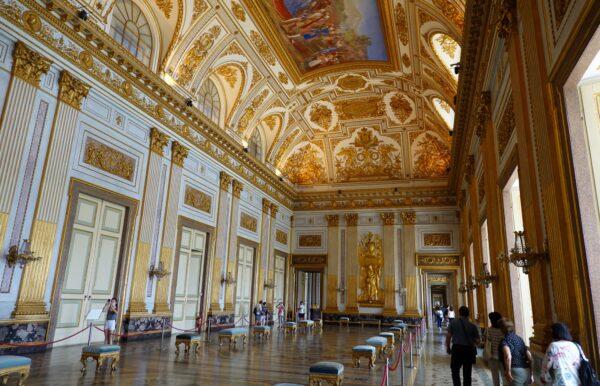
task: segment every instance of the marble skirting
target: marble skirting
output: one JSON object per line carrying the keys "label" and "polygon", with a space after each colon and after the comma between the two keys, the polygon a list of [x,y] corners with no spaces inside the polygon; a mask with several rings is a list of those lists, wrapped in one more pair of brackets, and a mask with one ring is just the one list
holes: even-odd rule
{"label": "marble skirting", "polygon": [[207,323],[210,327],[211,331],[218,331],[222,329],[234,327],[236,321],[234,313],[220,313],[218,314],[209,314],[208,317]]}
{"label": "marble skirting", "polygon": [[[0,344],[18,344],[25,343],[44,342],[47,334],[48,322],[26,322],[20,323],[17,322],[13,323],[0,325]],[[23,354],[35,352],[40,352],[46,350],[47,346],[43,345],[35,346],[0,347],[0,355],[9,354]]]}
{"label": "marble skirting", "polygon": [[322,319],[326,322],[338,322],[341,317],[348,317],[350,320],[350,322],[357,322],[373,320],[379,320],[383,324],[387,324],[392,325],[394,320],[402,320],[408,324],[421,324],[422,318],[408,317],[404,317],[400,315],[394,316],[390,316],[378,314],[350,313],[332,313],[324,312],[322,315]]}
{"label": "marble skirting", "polygon": [[135,341],[140,340],[161,338],[164,328],[164,336],[168,338],[171,334],[171,317],[155,316],[144,316],[142,317],[131,317],[124,319],[122,333],[123,335],[121,339],[123,341]]}

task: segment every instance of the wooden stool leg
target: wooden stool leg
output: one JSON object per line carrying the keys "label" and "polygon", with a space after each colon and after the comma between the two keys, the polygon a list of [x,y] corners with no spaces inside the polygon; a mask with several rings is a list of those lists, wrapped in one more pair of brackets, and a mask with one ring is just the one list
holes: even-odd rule
{"label": "wooden stool leg", "polygon": [[120,358],[119,357],[115,357],[112,359],[111,368],[111,374],[115,371]]}
{"label": "wooden stool leg", "polygon": [[23,371],[20,373],[20,377],[18,382],[18,386],[23,386],[24,384],[24,382],[27,378],[29,374],[29,373],[28,369],[27,371]]}
{"label": "wooden stool leg", "polygon": [[85,373],[87,369],[87,358],[82,357],[80,361],[81,361],[82,365],[81,373]]}
{"label": "wooden stool leg", "polygon": [[2,377],[2,385],[6,385],[8,382],[8,375],[6,375]]}
{"label": "wooden stool leg", "polygon": [[104,361],[99,356],[96,360],[96,373],[99,373],[100,371],[101,366],[102,366]]}

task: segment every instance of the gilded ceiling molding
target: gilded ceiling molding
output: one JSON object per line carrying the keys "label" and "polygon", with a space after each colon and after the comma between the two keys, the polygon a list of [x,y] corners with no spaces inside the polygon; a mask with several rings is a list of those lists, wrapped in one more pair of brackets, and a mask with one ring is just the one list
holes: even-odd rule
{"label": "gilded ceiling molding", "polygon": [[339,215],[335,214],[329,214],[325,216],[329,227],[335,227],[339,226]]}
{"label": "gilded ceiling molding", "polygon": [[74,77],[66,70],[62,70],[60,74],[59,85],[59,100],[80,111],[83,99],[87,97],[90,89],[88,85]]}
{"label": "gilded ceiling molding", "polygon": [[13,53],[13,57],[12,74],[35,87],[39,87],[39,83],[42,75],[46,74],[49,70],[52,63],[53,62],[27,47],[23,42],[17,41],[14,46]]}
{"label": "gilded ceiling molding", "polygon": [[409,34],[407,21],[406,14],[405,10],[401,3],[397,3],[395,7],[395,12],[394,12],[396,28],[397,28],[398,36],[399,39],[404,46],[408,46],[409,42]]}
{"label": "gilded ceiling molding", "polygon": [[400,213],[401,218],[404,225],[415,225],[416,223],[416,213],[413,211],[406,211]]}
{"label": "gilded ceiling molding", "polygon": [[358,214],[356,213],[347,213],[346,215],[345,213],[345,218],[346,226],[357,226],[358,220]]}
{"label": "gilded ceiling molding", "polygon": [[190,150],[178,142],[177,141],[173,141],[172,146],[172,153],[171,158],[173,163],[179,167],[183,167],[185,159],[188,155],[189,151]]}
{"label": "gilded ceiling molding", "polygon": [[288,158],[282,170],[283,175],[287,177],[290,182],[297,184],[314,184],[326,182],[327,178],[323,158],[318,155],[318,151],[309,142],[307,144],[299,148],[292,154]]}
{"label": "gilded ceiling molding", "polygon": [[463,32],[464,26],[464,12],[460,9],[452,2],[448,0],[433,0],[434,5],[441,11],[444,16],[455,24],[459,31]]}
{"label": "gilded ceiling molding", "polygon": [[[164,70],[172,53],[174,49],[176,44],[180,41],[181,37],[180,35],[183,22],[183,0],[178,0],[178,12],[177,19],[174,32],[161,64],[160,68]],[[174,0],[157,0],[160,1],[167,1],[171,2]],[[169,18],[169,16],[166,17]]]}
{"label": "gilded ceiling molding", "polygon": [[394,212],[384,212],[379,214],[382,220],[384,225],[394,225],[396,217]]}
{"label": "gilded ceiling molding", "polygon": [[265,88],[259,95],[254,98],[249,106],[245,109],[243,114],[239,120],[237,126],[237,130],[239,134],[243,134],[249,126],[250,123],[255,116],[258,110],[269,95],[269,89]]}
{"label": "gilded ceiling molding", "polygon": [[267,44],[258,32],[254,31],[250,31],[250,40],[256,48],[258,52],[267,63],[272,66],[276,65],[276,60],[268,45]]}
{"label": "gilded ceiling molding", "polygon": [[170,18],[173,7],[173,0],[155,0],[156,4],[158,8],[162,11],[166,18],[168,19]]}
{"label": "gilded ceiling molding", "polygon": [[176,76],[175,77],[179,84],[185,87],[190,84],[196,71],[199,67],[211,48],[213,47],[215,39],[221,34],[221,26],[215,25],[209,29],[209,31],[204,33],[197,38],[190,49],[186,53],[182,62],[177,68],[175,72]]}
{"label": "gilded ceiling molding", "polygon": [[279,206],[274,203],[271,203],[270,213],[272,218],[276,218],[277,214],[279,210]]}
{"label": "gilded ceiling molding", "polygon": [[205,0],[194,0],[193,7],[193,13],[192,17],[193,21],[196,21],[209,7]]}
{"label": "gilded ceiling molding", "polygon": [[[500,11],[500,18],[497,23],[497,27],[498,36],[503,39],[507,39],[516,27],[516,0],[501,0]],[[506,44],[505,47],[509,47]]]}
{"label": "gilded ceiling molding", "polygon": [[150,150],[158,155],[163,156],[164,147],[168,144],[169,140],[169,136],[164,133],[158,129],[153,127],[150,131]]}
{"label": "gilded ceiling molding", "polygon": [[232,177],[227,173],[221,170],[220,175],[220,189],[225,190],[223,191],[229,192],[229,189],[232,184]]}
{"label": "gilded ceiling molding", "polygon": [[490,117],[490,113],[491,95],[489,91],[486,91],[481,93],[480,99],[477,111],[476,121],[475,134],[480,138],[485,137],[486,131],[486,123]]}
{"label": "gilded ceiling molding", "polygon": [[234,178],[232,182],[232,186],[233,196],[236,198],[240,198],[241,196],[242,190],[243,192],[244,187],[243,183],[235,179]]}
{"label": "gilded ceiling molding", "polygon": [[231,8],[232,12],[236,19],[242,22],[246,22],[246,14],[242,5],[235,0],[232,0],[231,5],[232,3]]}

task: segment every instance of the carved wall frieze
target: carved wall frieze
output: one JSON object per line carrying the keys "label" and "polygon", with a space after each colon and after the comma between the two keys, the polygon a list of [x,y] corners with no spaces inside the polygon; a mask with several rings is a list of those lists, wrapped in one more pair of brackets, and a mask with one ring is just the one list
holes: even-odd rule
{"label": "carved wall frieze", "polygon": [[423,233],[423,245],[430,247],[452,247],[452,234],[448,232],[443,233]]}
{"label": "carved wall frieze", "polygon": [[134,174],[136,165],[136,161],[131,157],[113,148],[93,139],[88,138],[85,145],[83,161],[87,164],[129,181],[133,181]]}
{"label": "carved wall frieze", "polygon": [[211,196],[205,193],[190,186],[186,186],[185,190],[184,201],[185,205],[187,205],[196,209],[207,213],[211,213],[212,201]]}
{"label": "carved wall frieze", "polygon": [[39,87],[39,83],[42,75],[46,74],[49,70],[52,62],[43,56],[30,49],[21,41],[16,41],[13,52],[13,62],[12,71],[13,75],[27,82],[35,87]]}
{"label": "carved wall frieze", "polygon": [[292,255],[292,263],[291,261],[292,266],[312,266],[319,267],[326,266],[327,262],[327,255]]}
{"label": "carved wall frieze", "polygon": [[298,246],[301,247],[321,247],[322,245],[322,235],[318,234],[302,234],[304,235],[299,235],[298,240]]}
{"label": "carved wall frieze", "polygon": [[244,212],[241,212],[240,217],[240,226],[243,228],[252,232],[256,232],[257,230],[258,220],[254,217]]}
{"label": "carved wall frieze", "polygon": [[421,267],[428,266],[441,266],[456,267],[460,267],[460,257],[457,255],[417,255],[417,266]]}
{"label": "carved wall frieze", "polygon": [[277,229],[276,231],[275,238],[277,242],[281,244],[286,245],[288,244],[288,234],[285,232],[281,230]]}

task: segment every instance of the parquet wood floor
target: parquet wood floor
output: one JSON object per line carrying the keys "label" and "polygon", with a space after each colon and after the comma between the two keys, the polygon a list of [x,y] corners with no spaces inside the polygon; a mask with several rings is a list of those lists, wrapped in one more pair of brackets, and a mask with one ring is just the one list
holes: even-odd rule
{"label": "parquet wood floor", "polygon": [[[95,364],[89,362],[87,374],[82,375],[80,361],[81,346],[59,348],[43,353],[29,355],[33,361],[30,376],[25,385],[47,385],[56,386],[79,385],[271,385],[281,382],[308,384],[308,370],[310,365],[320,360],[329,360],[343,363],[345,367],[344,385],[380,385],[383,369],[382,360],[378,361],[375,370],[369,370],[365,365],[357,369],[352,366],[351,346],[364,343],[365,339],[378,334],[379,330],[374,328],[325,326],[323,334],[299,334],[295,337],[274,331],[271,341],[266,344],[252,340],[246,348],[229,351],[225,345],[219,349],[216,334],[211,335],[211,344],[203,343],[196,358],[193,353],[185,357],[182,352],[177,358],[174,352],[174,338],[165,342],[165,349],[160,351],[160,340],[154,340],[128,343],[123,345],[118,370],[111,376],[107,368],[98,374],[94,374]],[[400,385],[400,372],[391,373],[390,384]]]}

